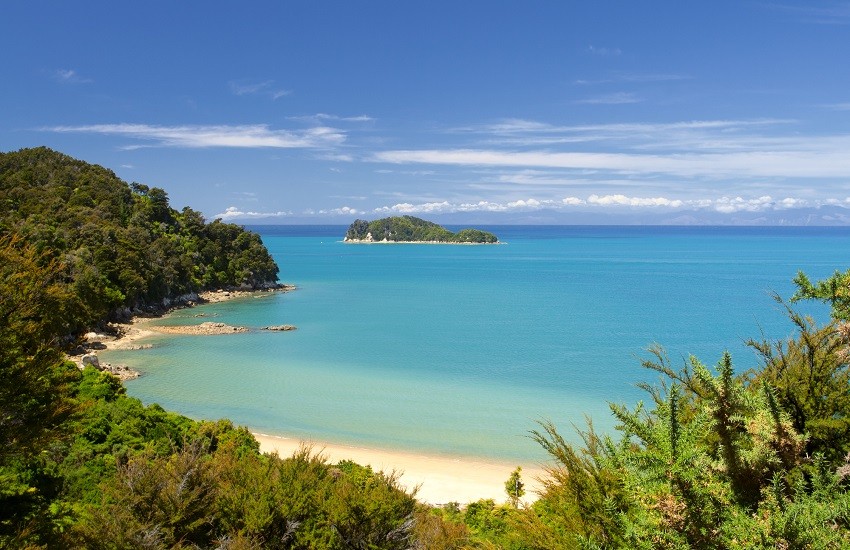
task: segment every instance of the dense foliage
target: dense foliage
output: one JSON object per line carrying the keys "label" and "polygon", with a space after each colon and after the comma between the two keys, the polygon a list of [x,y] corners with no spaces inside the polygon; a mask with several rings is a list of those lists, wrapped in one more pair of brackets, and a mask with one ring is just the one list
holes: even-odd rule
{"label": "dense foliage", "polygon": [[[435,526],[411,495],[397,487],[396,477],[348,462],[334,466],[308,448],[287,459],[259,454],[257,442],[245,428],[235,428],[229,421],[198,422],[126,396],[119,379],[90,367],[82,371],[64,358],[61,349],[71,331],[85,326],[117,305],[136,305],[208,284],[245,283],[254,265],[266,270],[260,283],[278,272],[256,236],[218,221],[207,225],[192,211],[177,213],[168,208],[164,193],[135,185],[132,191],[104,169],[87,165],[43,148],[2,156],[2,198],[10,208],[2,213],[0,248],[0,548],[409,548],[413,541],[440,535],[440,528],[417,535],[418,526]],[[195,278],[163,280],[163,269],[170,269],[167,258],[146,256],[146,249],[173,245],[177,263],[187,262],[187,273],[224,273],[206,281]],[[67,190],[98,198],[86,204],[63,207]],[[109,263],[140,262],[133,280],[124,280],[121,270],[113,270]],[[150,240],[124,254],[121,249],[128,235]],[[98,308],[85,303],[95,298],[103,299]],[[124,210],[124,221],[110,217]],[[152,282],[162,286],[151,295]],[[83,255],[94,263],[77,262]]]}
{"label": "dense foliage", "polygon": [[642,384],[649,401],[634,408],[611,405],[619,436],[598,434],[591,425],[579,433],[584,445],[572,445],[553,424],[544,421],[532,435],[552,457],[540,499],[524,510],[482,501],[466,508],[440,511],[448,519],[465,523],[478,547],[525,549],[590,548],[809,548],[840,549],[850,547],[850,326],[840,313],[847,303],[843,292],[809,294],[811,288],[834,288],[830,280],[813,284],[798,275],[798,296],[821,299],[831,304],[836,318],[824,327],[786,307],[797,334],[784,340],[749,342],[762,359],[762,366],[750,372],[736,374],[730,354],[724,354],[713,370],[692,356],[680,369],[673,368],[660,347],[643,365],[662,376],[658,384]]}
{"label": "dense foliage", "polygon": [[[795,334],[785,340],[749,342],[763,362],[758,369],[738,374],[728,353],[712,369],[693,357],[676,369],[658,347],[644,363],[661,381],[643,385],[648,400],[633,407],[612,404],[618,434],[598,434],[591,424],[578,432],[583,445],[570,444],[553,424],[544,421],[531,435],[552,457],[539,499],[529,506],[519,504],[525,487],[518,467],[505,482],[506,504],[490,500],[428,508],[399,488],[396,477],[345,461],[334,465],[307,447],[287,458],[260,454],[253,435],[226,420],[198,422],[128,397],[118,379],[89,367],[83,370],[64,360],[59,347],[67,334],[112,307],[144,304],[198,286],[221,283],[226,277],[202,278],[211,273],[255,273],[249,245],[242,256],[201,237],[212,234],[236,241],[249,234],[223,223],[204,224],[198,215],[171,211],[162,191],[116,184],[112,174],[42,148],[1,157],[0,191],[9,208],[0,217],[0,548],[328,548],[332,549],[779,548],[850,548],[850,340],[845,273],[813,284],[800,273],[795,299],[820,299],[832,305],[833,319],[823,327],[786,306]],[[79,261],[108,255],[128,261],[152,261],[145,250],[163,238],[177,255],[209,246],[213,249],[183,256],[190,279],[163,279],[162,265],[139,264],[138,278],[124,278],[106,263]],[[11,184],[13,180],[61,206],[42,208]],[[148,241],[122,256],[127,235],[147,235]],[[78,188],[99,199],[83,206],[72,200]],[[126,207],[127,224],[108,220]],[[71,196],[56,201],[71,185]],[[206,262],[196,271],[194,260]]]}
{"label": "dense foliage", "polygon": [[455,243],[497,243],[498,239],[494,234],[476,229],[463,229],[454,233],[434,223],[411,216],[402,216],[398,217],[390,217],[372,221],[356,220],[350,225],[345,237],[345,241],[386,242],[432,242]]}
{"label": "dense foliage", "polygon": [[73,318],[78,329],[96,322],[119,308],[139,308],[158,306],[178,296],[205,289],[232,286],[258,287],[275,284],[279,270],[257,235],[234,225],[215,221],[207,224],[201,214],[187,207],[179,212],[169,206],[168,196],[164,190],[135,183],[128,185],[109,170],[77,160],[46,148],[35,148],[0,154],[0,235],[17,235],[50,260],[60,262],[64,267],[64,283],[80,300]]}

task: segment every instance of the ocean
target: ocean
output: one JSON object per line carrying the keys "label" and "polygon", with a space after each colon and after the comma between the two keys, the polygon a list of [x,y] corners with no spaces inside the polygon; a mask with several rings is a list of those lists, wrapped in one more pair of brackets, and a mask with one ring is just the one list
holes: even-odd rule
{"label": "ocean", "polygon": [[[129,365],[143,372],[143,377],[126,383],[128,394],[195,418],[228,418],[255,431],[298,438],[451,457],[471,457],[508,462],[543,460],[546,454],[527,436],[543,420],[552,420],[569,440],[577,441],[573,426],[583,427],[589,417],[599,432],[615,431],[608,403],[634,404],[646,397],[634,384],[658,379],[658,374],[640,367],[650,345],[663,345],[673,366],[681,366],[690,354],[713,366],[728,349],[738,372],[758,366],[758,356],[745,344],[748,338],[784,339],[793,328],[773,294],[788,298],[793,292],[792,278],[801,269],[816,280],[850,265],[850,228],[515,226],[486,226],[506,244],[469,246],[417,244],[371,245],[341,243],[345,226],[254,226],[281,267],[280,281],[297,285],[296,291],[184,309],[156,322],[175,325],[210,320],[252,327],[249,333],[217,336],[156,336],[153,349],[105,354],[105,360]],[[820,321],[828,320],[828,308],[808,302],[799,306]],[[294,332],[266,332],[258,328],[282,324],[297,325]]]}

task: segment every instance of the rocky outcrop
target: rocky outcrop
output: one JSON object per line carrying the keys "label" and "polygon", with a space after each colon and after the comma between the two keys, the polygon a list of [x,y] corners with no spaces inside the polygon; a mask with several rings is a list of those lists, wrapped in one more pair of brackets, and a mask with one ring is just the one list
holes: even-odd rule
{"label": "rocky outcrop", "polygon": [[193,335],[212,335],[231,334],[248,332],[249,328],[242,326],[233,326],[218,322],[205,322],[198,325],[153,326],[148,327],[152,330],[170,334]]}
{"label": "rocky outcrop", "polygon": [[135,379],[142,375],[137,371],[125,365],[116,365],[106,364],[102,370],[103,371],[108,372],[123,381]]}
{"label": "rocky outcrop", "polygon": [[284,325],[264,326],[262,330],[271,331],[292,331],[297,329],[297,327],[293,325],[284,324]]}

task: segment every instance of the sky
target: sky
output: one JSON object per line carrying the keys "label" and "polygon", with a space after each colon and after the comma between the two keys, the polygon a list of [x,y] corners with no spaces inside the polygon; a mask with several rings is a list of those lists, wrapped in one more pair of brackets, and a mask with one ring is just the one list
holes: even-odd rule
{"label": "sky", "polygon": [[165,188],[174,207],[190,206],[207,217],[242,223],[341,223],[401,214],[499,222],[543,220],[569,222],[587,214],[657,219],[658,214],[688,212],[714,216],[741,213],[779,213],[804,208],[850,207],[850,2],[683,1],[346,1],[162,2],[5,0],[0,18],[0,101],[0,152],[43,145],[112,170],[124,180]]}

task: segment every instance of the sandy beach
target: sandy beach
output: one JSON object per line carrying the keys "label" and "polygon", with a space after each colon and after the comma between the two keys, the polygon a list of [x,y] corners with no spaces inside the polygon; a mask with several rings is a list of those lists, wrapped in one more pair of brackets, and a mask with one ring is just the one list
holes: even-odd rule
{"label": "sandy beach", "polygon": [[[408,490],[418,486],[417,498],[424,503],[436,505],[454,502],[465,504],[482,499],[494,499],[498,504],[507,500],[504,484],[517,465],[522,466],[522,479],[527,490],[523,502],[530,503],[537,499],[537,491],[541,486],[537,478],[544,475],[543,469],[537,464],[503,464],[460,458],[436,457],[404,452],[373,449],[311,441],[304,441],[316,451],[321,451],[331,463],[347,459],[362,465],[370,465],[375,471],[400,472],[400,484]],[[302,444],[302,440],[254,433],[264,453],[276,452],[282,457],[291,456]]]}
{"label": "sandy beach", "polygon": [[[418,486],[417,498],[423,502],[436,505],[452,502],[464,504],[482,499],[494,499],[498,504],[507,500],[504,484],[513,470],[522,465],[522,477],[526,490],[523,500],[527,504],[536,500],[540,485],[538,478],[545,474],[540,464],[520,464],[500,463],[464,458],[430,456],[409,452],[375,449],[254,433],[262,452],[269,453],[277,452],[282,457],[291,456],[303,444],[311,445],[316,452],[321,451],[331,464],[348,459],[378,471],[399,473],[400,484],[409,491]],[[170,328],[151,325],[152,317],[135,317],[129,323],[113,325],[114,334],[89,334],[87,339],[93,344],[93,350],[133,350],[147,347],[145,340],[154,335],[164,333],[196,334],[199,325]],[[215,292],[202,296],[204,302],[218,302],[245,296],[250,293],[227,293]],[[202,330],[204,334],[230,334],[234,326],[221,330]],[[80,357],[71,357],[79,362]]]}

